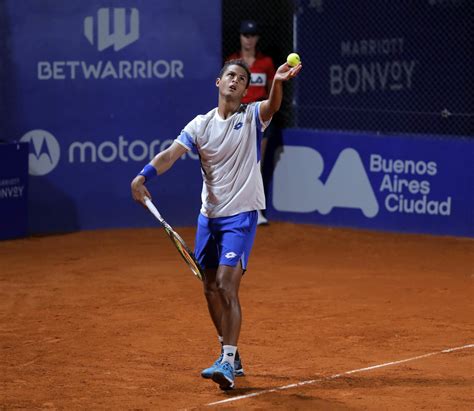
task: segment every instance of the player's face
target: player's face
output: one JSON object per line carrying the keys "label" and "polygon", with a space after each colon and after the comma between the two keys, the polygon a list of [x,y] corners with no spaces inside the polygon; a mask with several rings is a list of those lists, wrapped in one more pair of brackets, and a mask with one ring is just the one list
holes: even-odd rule
{"label": "player's face", "polygon": [[221,78],[217,79],[216,84],[219,89],[220,94],[225,97],[230,98],[240,99],[246,94],[247,90],[247,86],[248,76],[246,71],[241,67],[237,65],[230,65],[223,74]]}

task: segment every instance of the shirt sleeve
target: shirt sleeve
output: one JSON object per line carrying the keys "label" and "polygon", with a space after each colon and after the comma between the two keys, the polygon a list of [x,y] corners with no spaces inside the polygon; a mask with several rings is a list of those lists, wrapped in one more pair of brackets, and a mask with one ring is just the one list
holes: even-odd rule
{"label": "shirt sleeve", "polygon": [[182,130],[180,134],[175,140],[175,142],[176,142],[185,148],[189,151],[192,150],[195,145],[194,141],[192,136],[184,130]]}
{"label": "shirt sleeve", "polygon": [[189,151],[193,149],[196,145],[196,124],[197,118],[195,118],[185,126],[185,127],[181,132],[179,136],[174,141],[181,145]]}

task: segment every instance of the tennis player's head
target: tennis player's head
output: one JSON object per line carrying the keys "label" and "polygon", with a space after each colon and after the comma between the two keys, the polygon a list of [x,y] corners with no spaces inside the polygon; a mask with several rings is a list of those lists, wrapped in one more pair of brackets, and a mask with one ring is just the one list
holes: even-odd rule
{"label": "tennis player's head", "polygon": [[216,81],[216,85],[219,89],[219,92],[222,97],[233,100],[233,99],[240,100],[246,95],[248,87],[250,83],[250,71],[246,63],[242,60],[229,60],[223,66]]}

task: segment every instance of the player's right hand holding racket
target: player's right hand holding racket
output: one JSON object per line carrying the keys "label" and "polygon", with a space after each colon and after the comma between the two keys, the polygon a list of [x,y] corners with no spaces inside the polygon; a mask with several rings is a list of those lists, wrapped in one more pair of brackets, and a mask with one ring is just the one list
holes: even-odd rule
{"label": "player's right hand holding racket", "polygon": [[143,207],[147,208],[145,203],[144,198],[152,199],[152,197],[145,185],[145,177],[141,175],[137,175],[131,182],[131,191],[133,199],[137,202],[143,205]]}

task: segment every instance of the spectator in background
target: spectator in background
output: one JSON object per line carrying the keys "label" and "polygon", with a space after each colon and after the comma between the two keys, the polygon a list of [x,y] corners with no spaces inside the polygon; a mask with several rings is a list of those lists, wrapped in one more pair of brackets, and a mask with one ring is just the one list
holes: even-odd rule
{"label": "spectator in background", "polygon": [[[259,39],[259,31],[257,23],[252,20],[246,20],[241,22],[240,29],[240,50],[232,55],[228,56],[226,60],[243,59],[247,64],[251,73],[251,81],[246,96],[244,96],[241,102],[246,104],[267,99],[270,91],[275,73],[275,68],[271,57],[265,55],[258,50],[257,46]],[[275,122],[272,122],[269,127],[265,130],[261,145],[261,163],[263,167],[268,140],[274,132]],[[258,212],[258,225],[268,224],[268,221],[260,209]],[[267,186],[265,180],[263,185]]]}

